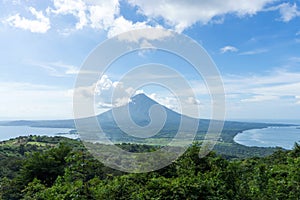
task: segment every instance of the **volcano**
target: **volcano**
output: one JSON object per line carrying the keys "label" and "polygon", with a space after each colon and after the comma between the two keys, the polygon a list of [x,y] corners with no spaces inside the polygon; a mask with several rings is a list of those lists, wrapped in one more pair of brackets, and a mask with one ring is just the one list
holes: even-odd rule
{"label": "volcano", "polygon": [[[130,99],[129,103],[123,106],[114,108],[97,116],[98,121],[103,131],[113,139],[122,138],[124,141],[124,138],[131,140],[138,139],[134,137],[127,138],[129,134],[138,136],[144,134],[147,136],[153,132],[158,133],[153,137],[166,138],[171,138],[180,130],[188,133],[192,132],[197,129],[199,124],[199,120],[178,113],[162,105],[150,98],[144,94],[138,94]],[[180,125],[183,120],[184,125],[180,126]],[[204,123],[208,125],[208,122]]]}

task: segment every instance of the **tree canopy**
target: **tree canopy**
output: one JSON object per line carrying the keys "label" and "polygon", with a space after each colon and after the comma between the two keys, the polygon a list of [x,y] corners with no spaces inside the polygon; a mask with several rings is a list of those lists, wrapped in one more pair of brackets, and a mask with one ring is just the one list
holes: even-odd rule
{"label": "tree canopy", "polygon": [[[38,146],[29,148],[26,143],[20,152],[14,150],[16,157],[8,156],[15,159],[5,160],[4,154],[0,161],[1,167],[0,198],[9,200],[20,199],[133,199],[300,199],[300,147],[297,143],[292,151],[278,150],[269,156],[238,159],[229,159],[213,152],[203,158],[198,158],[199,145],[195,144],[188,149],[184,155],[167,167],[154,172],[138,174],[130,174],[111,169],[94,159],[84,147],[77,141],[68,142],[61,140],[54,143],[50,142],[42,148]],[[153,147],[141,145],[122,144],[119,146],[134,152],[153,151]],[[3,168],[4,161],[8,168]],[[6,153],[10,152],[8,147]]]}

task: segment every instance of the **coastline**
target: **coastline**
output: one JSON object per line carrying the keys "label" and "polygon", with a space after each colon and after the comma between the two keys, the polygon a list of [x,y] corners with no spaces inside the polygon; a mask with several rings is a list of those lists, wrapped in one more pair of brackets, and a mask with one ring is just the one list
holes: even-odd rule
{"label": "coastline", "polygon": [[[293,148],[294,144],[299,142],[300,140],[300,136],[298,139],[296,136],[295,130],[300,130],[300,129],[299,125],[288,125],[284,126],[270,126],[263,128],[249,129],[238,133],[233,137],[233,141],[234,143],[248,147],[280,147],[289,150]],[[283,138],[287,135],[291,135],[295,137],[291,137]],[[274,132],[273,133],[271,138],[271,134],[269,131],[270,131]],[[280,132],[277,131],[280,130]]]}
{"label": "coastline", "polygon": [[32,135],[41,136],[46,136],[51,137],[60,136],[74,139],[77,132],[73,130],[75,129],[65,128],[43,127],[20,126],[16,126],[0,125],[0,141],[4,141],[16,138],[22,136],[28,136]]}

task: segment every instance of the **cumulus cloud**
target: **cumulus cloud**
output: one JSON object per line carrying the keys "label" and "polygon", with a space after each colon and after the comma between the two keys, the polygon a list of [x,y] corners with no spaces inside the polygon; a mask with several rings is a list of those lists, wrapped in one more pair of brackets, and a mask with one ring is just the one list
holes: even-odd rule
{"label": "cumulus cloud", "polygon": [[239,50],[235,47],[231,46],[226,46],[222,48],[221,47],[220,52],[223,54],[229,52],[236,52]]}
{"label": "cumulus cloud", "polygon": [[125,18],[120,13],[120,4],[119,0],[114,0],[110,1],[102,0],[97,1],[91,0],[84,1],[82,0],[54,0],[52,9],[51,7],[47,8],[48,13],[67,15],[70,14],[74,16],[78,21],[75,26],[76,29],[81,29],[86,26],[97,29],[108,31],[108,36],[111,37],[122,32],[134,29],[149,27],[149,20],[155,21],[160,18],[164,19],[167,26],[180,32],[198,22],[202,24],[213,23],[223,23],[225,14],[234,14],[240,17],[248,15],[253,15],[261,11],[279,10],[281,16],[281,20],[287,22],[300,15],[296,4],[284,3],[273,7],[267,8],[268,5],[277,1],[275,0],[254,0],[250,2],[246,0],[237,1],[231,0],[219,1],[215,0],[207,1],[203,0],[199,1],[189,0],[185,1],[175,0],[167,0],[162,2],[157,0],[152,1],[134,0],[128,0],[129,4],[138,8],[138,12],[148,18],[147,20],[140,22],[133,22]]}
{"label": "cumulus cloud", "polygon": [[90,6],[88,6],[89,18],[91,23],[91,27],[93,28],[102,29],[108,29],[111,25],[115,23],[115,16],[119,16],[119,2],[118,0],[114,0],[106,1],[108,0],[104,0],[100,1],[86,1],[90,3]]}
{"label": "cumulus cloud", "polygon": [[[198,22],[202,24],[213,23],[223,23],[225,14],[235,14],[241,17],[247,15],[253,15],[262,10],[270,3],[277,1],[275,0],[254,0],[250,2],[246,0],[237,1],[231,0],[219,1],[215,0],[207,1],[203,0],[199,1],[189,0],[185,1],[177,0],[171,0],[161,1],[155,0],[151,1],[135,0],[128,0],[129,4],[138,8],[139,13],[147,17],[146,21],[134,22],[123,17],[120,12],[120,0],[114,0],[109,1],[105,0],[85,0],[53,0],[53,4],[46,9],[46,12],[49,17],[53,17],[53,15],[70,15],[74,16],[76,20],[74,29],[79,30],[88,27],[107,31],[109,37],[113,36],[121,32],[139,28],[149,27],[149,24],[158,24],[155,19],[164,19],[166,27],[172,28],[179,32],[181,32],[187,28]],[[20,16],[20,13],[9,18],[9,20],[14,26],[35,32],[46,33],[50,28],[50,22],[49,18],[45,17],[42,12],[37,12],[32,6],[29,11],[38,19],[34,20],[30,20]],[[283,14],[285,21],[295,16],[299,12],[295,12],[295,8],[289,4],[282,4],[279,11]],[[288,11],[294,11],[289,15]]]}
{"label": "cumulus cloud", "polygon": [[[82,87],[75,88],[75,90],[74,91],[78,98],[92,99],[95,98],[95,100],[96,104],[99,109],[105,109],[109,108],[122,106],[126,104],[130,101],[130,97],[136,93],[133,88],[129,87],[127,87],[121,82],[116,81],[112,81],[107,75],[103,75],[100,80],[99,80],[95,83],[93,85]],[[138,91],[136,92],[140,92],[142,91]]]}
{"label": "cumulus cloud", "polygon": [[131,87],[125,87],[123,83],[117,81],[113,82],[113,81],[109,79],[107,75],[105,75],[101,77],[100,81],[97,82],[96,86],[97,102],[100,102],[99,106],[104,105],[111,105],[114,107],[118,107],[126,104],[130,101],[130,97],[131,97],[134,91]]}
{"label": "cumulus cloud", "polygon": [[48,13],[53,13],[57,15],[73,15],[78,21],[75,28],[79,30],[85,27],[90,27],[96,29],[108,31],[107,32],[108,37],[112,37],[120,33],[136,29],[146,28],[149,27],[146,22],[133,22],[124,18],[124,17],[120,15],[119,1],[117,0],[110,1],[104,0],[96,1],[88,0],[90,1],[74,0],[54,0],[54,8],[48,8]]}
{"label": "cumulus cloud", "polygon": [[85,26],[87,25],[88,21],[86,14],[86,9],[87,7],[84,1],[78,0],[54,0],[53,2],[54,8],[48,8],[47,11],[49,14],[52,13],[59,15],[65,15],[70,14],[74,16],[78,19],[78,22],[76,24],[76,29],[81,29]]}
{"label": "cumulus cloud", "polygon": [[130,4],[139,8],[139,12],[152,19],[163,18],[168,25],[174,26],[177,31],[180,32],[189,27],[197,22],[204,24],[206,24],[213,20],[217,17],[221,17],[226,14],[231,13],[239,15],[237,16],[253,15],[262,10],[268,3],[272,3],[277,0],[255,0],[251,1],[243,0],[238,1],[232,0],[226,0],[222,1],[214,0],[207,1],[203,0],[198,1],[190,0],[183,1],[181,0],[167,0],[163,1],[155,0],[150,1],[138,0],[128,0]]}
{"label": "cumulus cloud", "polygon": [[22,17],[18,14],[9,17],[4,21],[7,23],[11,26],[22,29],[32,31],[30,32],[37,33],[45,33],[51,28],[50,24],[50,20],[44,15],[42,11],[38,11],[34,8],[33,7],[29,7],[29,10],[30,12],[36,19],[33,20]]}
{"label": "cumulus cloud", "polygon": [[139,22],[133,23],[133,22],[126,19],[122,16],[121,16],[117,18],[111,23],[111,26],[108,31],[108,36],[109,38],[124,32],[133,30],[138,29],[149,28],[150,26],[145,23],[147,22]]}
{"label": "cumulus cloud", "polygon": [[158,40],[162,40],[168,37],[172,36],[173,33],[167,30],[157,27],[155,31],[149,31],[146,29],[141,29],[140,31],[136,32],[132,32],[131,34],[119,35],[118,38],[119,40],[124,41],[132,42],[136,43],[140,43],[141,47],[147,47],[151,46],[152,47],[151,43],[149,43],[149,41]]}
{"label": "cumulus cloud", "polygon": [[[20,13],[10,17],[6,20],[10,25],[32,31],[33,32],[46,33],[50,28],[50,20],[54,19],[58,15],[73,16],[75,20],[74,30],[80,30],[86,27],[106,31],[109,38],[123,32],[135,29],[157,26],[163,26],[181,32],[197,23],[205,24],[212,23],[218,24],[224,22],[227,14],[232,14],[241,17],[254,15],[261,11],[267,11],[278,10],[282,16],[281,20],[287,22],[300,15],[296,4],[284,3],[271,7],[267,7],[274,4],[275,0],[251,0],[253,1],[243,0],[238,1],[232,0],[226,0],[222,1],[214,0],[201,0],[197,1],[193,0],[168,0],[162,1],[154,0],[150,1],[138,0],[126,0],[132,6],[138,8],[138,14],[145,16],[145,21],[134,22],[124,17],[120,11],[120,0],[84,0],[53,0],[53,3],[45,10],[47,17],[41,11],[37,11],[30,6],[30,12],[36,19],[32,20],[22,17]],[[69,28],[60,28],[59,32],[66,34],[74,32]],[[163,19],[163,23],[157,21]]]}
{"label": "cumulus cloud", "polygon": [[102,91],[105,91],[110,90],[113,86],[114,85],[112,81],[109,79],[107,75],[103,75],[100,80],[100,82],[99,80],[96,86],[96,90],[98,95],[102,95],[100,94],[104,92]]}
{"label": "cumulus cloud", "polygon": [[76,0],[54,0],[53,5],[55,6],[52,8],[48,8],[48,13],[53,13],[58,15],[62,14],[63,15],[67,15],[69,14],[74,16],[78,21],[76,24],[76,29],[81,29],[86,26],[90,26],[92,28],[108,30],[115,20],[115,16],[119,16],[119,1],[117,0],[108,1],[106,0],[93,1],[89,0],[88,1]]}

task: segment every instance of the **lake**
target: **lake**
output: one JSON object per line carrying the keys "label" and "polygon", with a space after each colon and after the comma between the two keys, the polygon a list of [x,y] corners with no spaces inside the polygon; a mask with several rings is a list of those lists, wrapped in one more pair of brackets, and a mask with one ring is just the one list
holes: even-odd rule
{"label": "lake", "polygon": [[46,136],[60,136],[67,137],[73,139],[79,138],[78,137],[78,135],[74,134],[70,134],[70,131],[73,129],[59,128],[42,128],[38,127],[18,126],[0,126],[0,141],[8,140],[12,138],[15,138],[21,136],[35,135]]}
{"label": "lake", "polygon": [[287,127],[270,127],[262,129],[256,129],[248,130],[238,134],[234,137],[234,141],[237,143],[247,146],[268,147],[277,147],[275,146],[281,147],[285,149],[292,149],[294,145],[295,142],[300,142],[300,126],[291,126]]}

